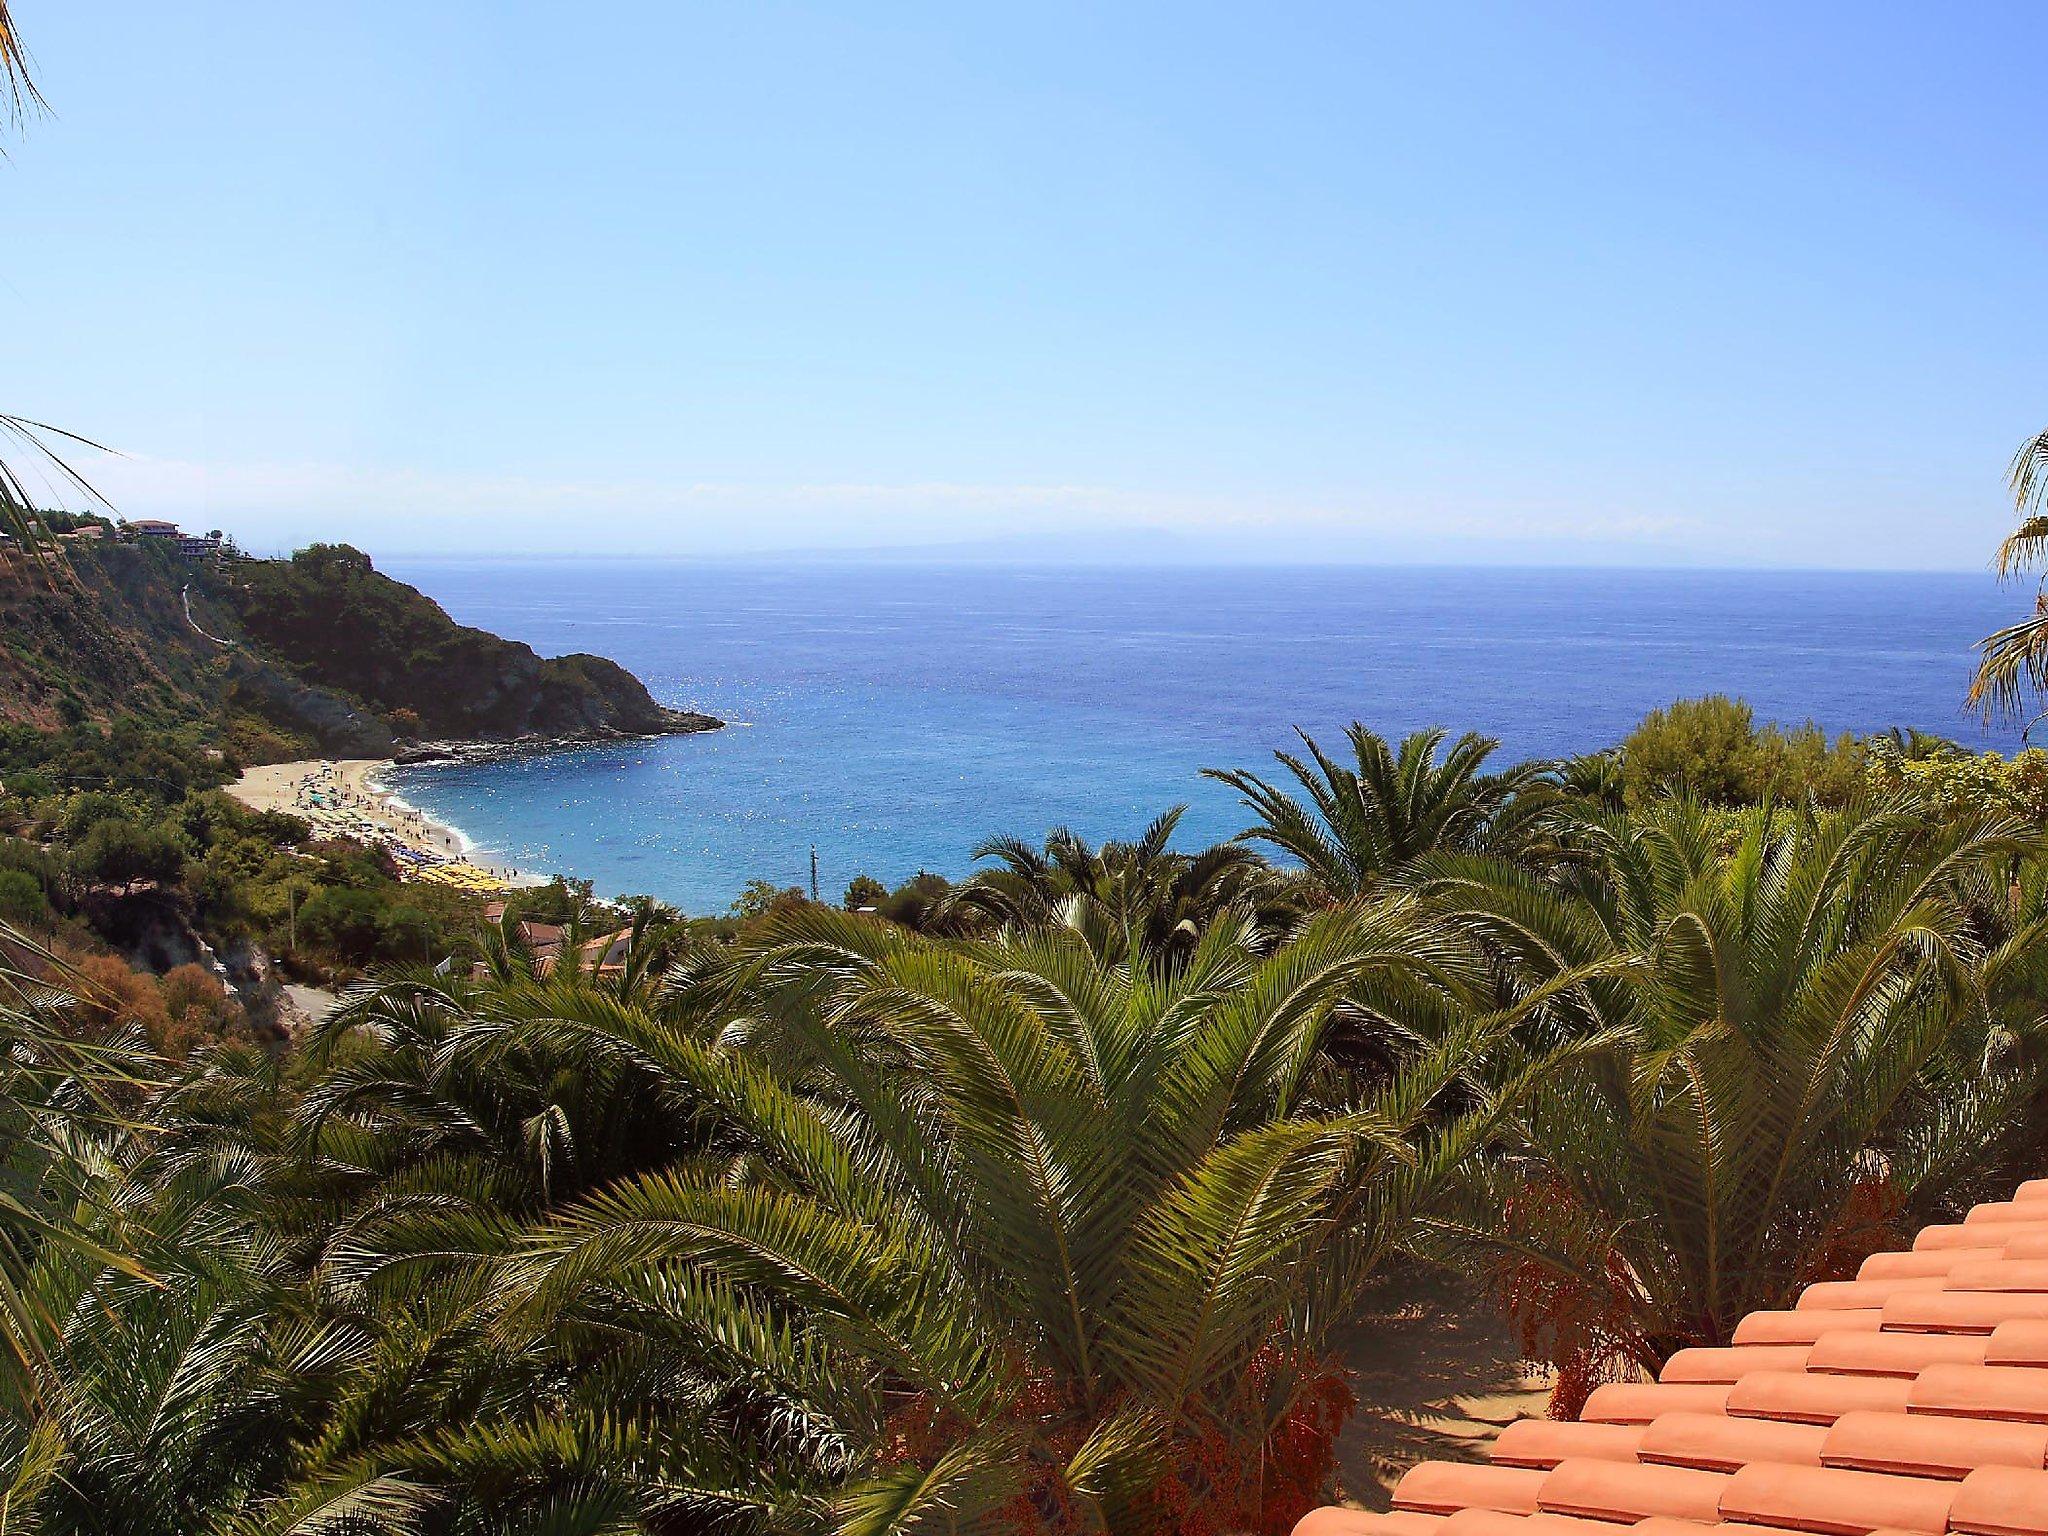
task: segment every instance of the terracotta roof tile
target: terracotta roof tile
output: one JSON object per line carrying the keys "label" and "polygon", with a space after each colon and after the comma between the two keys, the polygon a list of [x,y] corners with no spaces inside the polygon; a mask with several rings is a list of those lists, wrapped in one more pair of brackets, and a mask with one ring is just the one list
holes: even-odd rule
{"label": "terracotta roof tile", "polygon": [[2048,1536],[2048,1471],[1987,1467],[1971,1473],[1962,1483],[1952,1507],[1950,1529],[1968,1536]]}
{"label": "terracotta roof tile", "polygon": [[2032,1219],[2012,1219],[1994,1224],[1981,1223],[1931,1226],[1922,1230],[1913,1243],[1913,1251],[1920,1252],[1945,1248],[1974,1247],[2002,1244],[2009,1246],[2021,1240],[2034,1241],[2048,1234],[2048,1209],[2035,1204]]}
{"label": "terracotta roof tile", "polygon": [[1963,1224],[1965,1228],[1995,1226],[2011,1223],[2026,1223],[2039,1224],[2048,1220],[2048,1209],[2035,1201],[1985,1202],[1974,1207],[1966,1214]]}
{"label": "terracotta roof tile", "polygon": [[1932,1365],[1909,1384],[1908,1409],[1914,1413],[2048,1424],[2048,1369],[2023,1367],[1970,1365]]}
{"label": "terracotta roof tile", "polygon": [[1536,1491],[1554,1472],[1501,1466],[1426,1461],[1410,1469],[1397,1484],[1392,1499],[1398,1510],[1445,1514],[1470,1506],[1519,1513],[1532,1513],[1537,1509]]}
{"label": "terracotta roof tile", "polygon": [[1830,1536],[1862,1536],[1885,1527],[1943,1535],[1958,1485],[1937,1480],[1831,1468],[1811,1468],[1756,1462],[1731,1475],[1719,1513],[1741,1521],[1774,1524]]}
{"label": "terracotta roof tile", "polygon": [[1981,1260],[1999,1259],[2009,1256],[2005,1245],[1933,1249],[1924,1251],[1884,1252],[1872,1255],[1859,1267],[1857,1279],[1868,1280],[1949,1274],[1956,1265]]}
{"label": "terracotta roof tile", "polygon": [[1763,1370],[1747,1376],[1730,1390],[1726,1410],[1732,1415],[1786,1420],[1793,1422],[1831,1424],[1845,1413],[1862,1409],[1902,1411],[1907,1407],[1909,1382],[1898,1378],[1842,1376]]}
{"label": "terracotta roof tile", "polygon": [[1840,1374],[1912,1377],[1933,1363],[1983,1364],[1989,1342],[1987,1336],[1939,1333],[1861,1332],[1828,1334],[1811,1348],[1807,1363],[1808,1371]]}
{"label": "terracotta roof tile", "polygon": [[1820,1282],[1806,1287],[1796,1304],[1798,1310],[1882,1307],[1895,1297],[1914,1294],[1940,1292],[1948,1287],[1944,1276],[1920,1276],[1894,1279]]}
{"label": "terracotta roof tile", "polygon": [[1728,1472],[1757,1459],[1791,1464],[1819,1465],[1821,1446],[1830,1431],[1820,1426],[1759,1419],[1741,1419],[1724,1414],[1665,1413],[1639,1432],[1638,1458],[1646,1462]]}
{"label": "terracotta roof tile", "polygon": [[1819,1457],[1824,1465],[1954,1480],[1983,1465],[2009,1465],[2033,1470],[2048,1466],[2048,1426],[1967,1419],[1946,1419],[1930,1415],[1859,1412],[1846,1415],[1825,1433]]}
{"label": "terracotta roof tile", "polygon": [[1377,1513],[1332,1507],[1313,1511],[1293,1527],[1293,1536],[1438,1536],[1447,1526],[1446,1518],[1402,1512]]}
{"label": "terracotta roof tile", "polygon": [[1810,1345],[1750,1345],[1715,1348],[1692,1348],[1679,1350],[1671,1356],[1658,1376],[1659,1382],[1732,1384],[1751,1371],[1768,1369],[1799,1370],[1806,1368]]}
{"label": "terracotta roof tile", "polygon": [[1466,1510],[1448,1517],[1441,1528],[1442,1536],[1617,1536],[1614,1524],[1554,1514],[1519,1515],[1489,1510]]}
{"label": "terracotta roof tile", "polygon": [[1883,1322],[1880,1308],[1838,1310],[1814,1309],[1803,1311],[1757,1311],[1745,1316],[1734,1330],[1733,1341],[1736,1345],[1812,1343],[1826,1333],[1838,1331],[1877,1331]]}
{"label": "terracotta roof tile", "polygon": [[2048,1319],[2013,1319],[1998,1324],[1987,1338],[1984,1363],[1997,1365],[2048,1366]]}
{"label": "terracotta roof tile", "polygon": [[1671,1466],[1644,1464],[1629,1465],[1595,1459],[1568,1459],[1539,1478],[1538,1506],[1546,1512],[1613,1521],[1632,1521],[1658,1515],[1710,1522],[1718,1517],[1723,1492],[1730,1480],[1726,1474]]}
{"label": "terracotta roof tile", "polygon": [[1907,1252],[1875,1255],[1854,1279],[1809,1285],[1793,1311],[1758,1312],[1740,1321],[1728,1346],[1678,1351],[1655,1381],[1604,1385],[1593,1393],[1578,1424],[1522,1421],[1502,1432],[1488,1467],[1433,1462],[1411,1470],[1396,1489],[1396,1514],[1319,1510],[1296,1527],[1296,1536],[1609,1536],[1625,1527],[1639,1536],[2048,1536],[2048,1179],[2034,1179],[2008,1200],[1980,1205],[1961,1223],[1926,1228]]}
{"label": "terracotta roof tile", "polygon": [[1646,1424],[1665,1411],[1711,1412],[1724,1411],[1729,1391],[1728,1387],[1706,1384],[1648,1383],[1608,1383],[1595,1389],[1581,1413],[1581,1421],[1633,1424]]}
{"label": "terracotta roof tile", "polygon": [[2048,1259],[2014,1259],[2001,1257],[1989,1260],[1978,1260],[1957,1264],[1946,1277],[1946,1288],[1951,1290],[2032,1293],[2048,1293]]}
{"label": "terracotta roof tile", "polygon": [[2026,1293],[1968,1292],[1943,1292],[1900,1296],[1886,1303],[1883,1309],[1884,1330],[1991,1333],[1999,1324],[2016,1319],[2048,1319],[2048,1296]]}
{"label": "terracotta roof tile", "polygon": [[1633,1462],[1644,1431],[1634,1425],[1525,1419],[1509,1424],[1501,1433],[1488,1453],[1492,1463],[1509,1466],[1550,1468],[1568,1457],[1586,1457]]}

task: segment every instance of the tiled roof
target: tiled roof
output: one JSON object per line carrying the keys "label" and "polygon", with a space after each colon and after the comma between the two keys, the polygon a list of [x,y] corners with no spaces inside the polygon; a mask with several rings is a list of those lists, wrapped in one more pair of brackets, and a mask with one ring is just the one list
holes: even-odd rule
{"label": "tiled roof", "polygon": [[1501,1433],[1486,1464],[1427,1462],[1412,1468],[1395,1487],[1391,1514],[1324,1508],[1298,1522],[1293,1536],[1613,1536],[1626,1526],[1633,1536],[1778,1536],[2048,1536],[2048,1178],[2023,1184],[2013,1200],[1978,1206],[1959,1224],[1927,1228],[1908,1252],[1873,1255],[1853,1281],[1810,1285],[1793,1311],[1750,1314],[1727,1347],[1680,1350],[1653,1382],[1598,1387],[1577,1423],[1528,1419]]}

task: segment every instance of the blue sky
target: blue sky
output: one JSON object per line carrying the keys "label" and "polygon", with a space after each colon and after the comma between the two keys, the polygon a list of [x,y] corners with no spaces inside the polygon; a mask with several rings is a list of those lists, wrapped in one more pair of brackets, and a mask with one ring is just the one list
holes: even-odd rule
{"label": "blue sky", "polygon": [[54,113],[16,138],[0,171],[6,408],[91,433],[127,456],[91,467],[128,513],[227,525],[257,549],[340,535],[378,551],[706,552],[910,545],[1198,557],[1980,567],[2008,520],[1999,475],[2016,441],[2048,423],[2040,74],[2048,17],[2037,5],[1031,5],[340,4],[15,0]]}

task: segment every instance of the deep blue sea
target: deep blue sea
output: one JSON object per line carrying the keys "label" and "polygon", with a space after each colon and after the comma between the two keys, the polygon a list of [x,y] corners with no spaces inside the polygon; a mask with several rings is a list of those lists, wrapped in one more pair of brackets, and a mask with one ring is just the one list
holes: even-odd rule
{"label": "deep blue sea", "polygon": [[505,763],[406,769],[396,779],[409,800],[466,831],[489,861],[593,879],[600,894],[652,893],[696,914],[722,910],[750,877],[801,885],[815,844],[828,896],[862,871],[892,883],[923,868],[961,875],[979,838],[1069,825],[1092,839],[1134,835],[1160,808],[1186,801],[1183,847],[1230,836],[1246,822],[1229,791],[1198,776],[1204,766],[1265,766],[1298,727],[1331,740],[1354,718],[1392,736],[1435,722],[1500,737],[1503,761],[1609,745],[1650,708],[1713,690],[1747,697],[1762,718],[1862,731],[1904,724],[1999,747],[1960,709],[1974,642],[2021,606],[1987,575],[1372,568],[1159,570],[569,561],[491,562],[410,559],[387,563],[456,616],[554,654],[585,649],[617,659],[667,703],[704,709],[733,723],[718,733],[579,750]]}

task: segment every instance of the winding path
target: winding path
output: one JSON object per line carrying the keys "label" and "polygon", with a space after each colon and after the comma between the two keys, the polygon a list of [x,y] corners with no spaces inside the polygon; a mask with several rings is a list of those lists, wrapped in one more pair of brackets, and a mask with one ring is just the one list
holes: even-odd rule
{"label": "winding path", "polygon": [[188,581],[181,589],[181,597],[183,601],[185,616],[189,625],[204,638],[217,645],[229,648],[235,648],[234,642],[212,635],[199,625],[193,615],[190,601]]}

